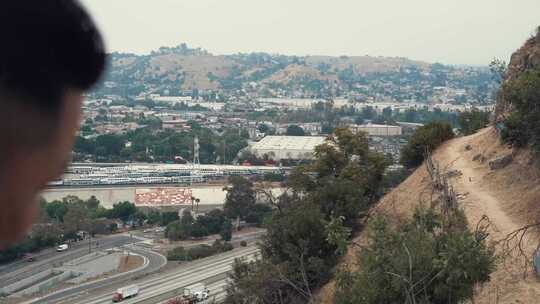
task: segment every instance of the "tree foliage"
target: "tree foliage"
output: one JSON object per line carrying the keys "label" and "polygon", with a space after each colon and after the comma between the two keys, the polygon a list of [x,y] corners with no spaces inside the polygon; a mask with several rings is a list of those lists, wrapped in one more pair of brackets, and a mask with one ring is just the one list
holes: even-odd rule
{"label": "tree foliage", "polygon": [[[73,195],[69,195],[60,200],[56,200],[49,202],[43,199],[40,200],[40,218],[26,237],[15,245],[0,251],[0,263],[11,261],[27,253],[37,251],[47,247],[53,246],[61,242],[79,240],[77,232],[82,231],[88,232],[92,235],[97,234],[104,234],[111,233],[117,227],[110,225],[110,220],[105,219],[105,217],[117,219],[128,217],[140,223],[147,217],[141,211],[137,210],[134,205],[128,202],[121,203],[111,210],[105,209],[94,195],[85,200]],[[129,216],[123,211],[129,209]]]}
{"label": "tree foliage", "polygon": [[454,134],[452,128],[448,123],[440,122],[433,122],[421,127],[417,129],[401,152],[401,158],[400,162],[407,168],[415,168],[423,163],[426,151],[432,151],[442,144],[444,142],[454,137]]}
{"label": "tree foliage", "polygon": [[472,233],[468,230],[464,214],[460,211],[443,220],[442,216],[433,209],[416,209],[413,218],[394,229],[389,226],[383,218],[377,218],[371,221],[369,228],[369,244],[360,251],[357,258],[358,270],[354,272],[345,269],[338,276],[335,303],[341,304],[352,303],[376,304],[383,303],[417,303],[456,304],[472,298],[474,285],[488,281],[495,266],[494,248],[486,243],[484,235]]}
{"label": "tree foliage", "polygon": [[226,219],[222,224],[221,228],[219,232],[221,239],[226,242],[231,241],[232,237],[232,232],[233,228],[232,223],[229,219]]}
{"label": "tree foliage", "polygon": [[305,135],[305,131],[300,127],[297,125],[292,125],[288,126],[286,131],[286,135],[291,136],[303,136]]}
{"label": "tree foliage", "polygon": [[226,198],[224,205],[224,211],[226,215],[230,218],[236,218],[245,219],[249,212],[255,204],[256,200],[255,192],[253,188],[253,183],[245,178],[240,176],[233,176],[229,178],[230,186],[223,189],[227,191]]}
{"label": "tree foliage", "polygon": [[352,227],[355,227],[357,219],[363,216],[371,204],[377,199],[381,192],[382,178],[387,163],[384,157],[369,150],[367,138],[364,133],[354,134],[348,129],[337,128],[326,143],[316,148],[314,162],[310,165],[297,167],[288,178],[286,185],[288,189],[275,203],[277,208],[263,221],[267,231],[260,244],[262,258],[254,263],[235,265],[226,303],[307,303],[312,300],[314,290],[330,278],[331,270],[338,258],[344,251],[344,245]]}
{"label": "tree foliage", "polygon": [[136,214],[137,210],[136,205],[128,201],[124,201],[113,205],[113,207],[108,213],[108,217],[110,218],[114,218],[119,219],[125,222],[134,218],[132,217]]}
{"label": "tree foliage", "polygon": [[506,142],[517,147],[522,147],[530,145],[537,154],[540,153],[540,110],[538,107],[538,100],[540,100],[540,67],[525,72],[515,79],[508,82],[504,83],[501,89],[501,97],[508,103],[512,105],[512,110],[503,120],[504,126],[501,132],[501,138]]}
{"label": "tree foliage", "polygon": [[487,126],[489,122],[489,120],[491,113],[487,111],[481,111],[475,108],[470,111],[462,112],[459,115],[458,119],[460,127],[460,132],[465,135],[469,135],[474,133],[478,130]]}
{"label": "tree foliage", "polygon": [[[247,146],[245,134],[234,128],[226,128],[221,135],[217,135],[211,129],[201,127],[194,122],[188,122],[193,126],[192,130],[188,132],[177,132],[173,130],[163,130],[151,128],[143,128],[123,134],[111,134],[101,135],[91,139],[77,137],[74,147],[74,151],[79,159],[89,159],[100,162],[122,162],[126,161],[167,162],[175,161],[177,155],[184,159],[189,160],[193,159],[193,145],[195,136],[199,137],[200,149],[200,159],[202,163],[230,162],[236,157],[240,150]],[[125,146],[127,142],[131,143],[130,147]]]}
{"label": "tree foliage", "polygon": [[215,209],[204,215],[199,215],[196,219],[192,215],[190,211],[185,211],[180,219],[168,223],[165,234],[168,239],[173,241],[184,240],[191,238],[202,238],[212,234],[220,234],[225,241],[229,241],[232,237],[232,222],[226,217],[224,212],[218,209]]}
{"label": "tree foliage", "polygon": [[188,249],[181,247],[177,247],[167,252],[167,259],[170,261],[190,261],[199,259],[211,256],[220,253],[229,251],[233,249],[233,246],[229,243],[224,243],[218,240],[216,240],[212,246],[204,244],[195,246]]}

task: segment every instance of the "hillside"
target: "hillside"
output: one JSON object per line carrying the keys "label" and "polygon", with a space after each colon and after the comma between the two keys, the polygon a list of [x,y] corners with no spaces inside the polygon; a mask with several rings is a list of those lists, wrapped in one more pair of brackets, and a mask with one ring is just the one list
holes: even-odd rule
{"label": "hillside", "polygon": [[[501,141],[501,137],[497,129],[504,131],[508,126],[506,119],[516,106],[507,96],[512,96],[514,101],[535,103],[537,99],[520,99],[515,97],[518,93],[509,85],[516,79],[527,73],[540,67],[540,27],[538,33],[526,41],[524,45],[513,54],[510,62],[503,76],[503,84],[497,96],[497,103],[494,116],[497,128],[488,127],[470,136],[456,138],[445,143],[433,153],[433,159],[447,176],[467,217],[469,226],[472,231],[483,225],[489,225],[489,240],[495,246],[499,259],[496,270],[492,273],[490,282],[477,288],[473,303],[538,303],[540,296],[540,284],[532,268],[532,256],[539,245],[540,229],[540,209],[538,203],[540,199],[540,172],[537,155],[533,152],[536,146],[511,147]],[[410,218],[416,206],[430,204],[434,193],[430,176],[424,164],[418,168],[400,185],[381,199],[374,208],[373,213],[384,217],[391,223],[396,225],[405,219]],[[340,267],[354,268],[358,249],[351,246]],[[334,282],[330,282],[320,293],[321,303],[333,303]],[[355,239],[355,243],[361,244],[365,243],[367,231],[362,231]],[[531,88],[533,83],[527,83]],[[517,95],[522,98],[526,95]]]}
{"label": "hillside", "polygon": [[[511,153],[510,149],[501,143],[495,130],[490,127],[470,136],[457,138],[446,143],[433,154],[433,159],[451,176],[450,181],[457,193],[472,230],[474,230],[483,216],[487,216],[491,223],[489,240],[496,243],[498,253],[504,256],[493,275],[490,283],[478,288],[474,303],[537,303],[540,296],[540,284],[535,277],[530,266],[530,262],[522,257],[517,249],[508,254],[506,246],[516,246],[517,242],[506,243],[502,241],[510,233],[536,220],[540,214],[538,210],[538,201],[540,197],[540,171],[531,164],[531,156],[526,150],[514,151],[513,161],[506,167],[490,171],[489,161]],[[381,200],[375,208],[375,213],[386,217],[390,221],[396,223],[405,218],[411,216],[414,208],[423,202],[429,202],[431,193],[430,179],[426,169],[422,166],[400,185]],[[524,235],[523,249],[530,259],[538,243],[536,231]],[[333,283],[329,283],[321,293],[322,303],[332,303]],[[354,267],[355,248],[350,248],[341,267]],[[366,237],[362,232],[355,240],[361,244]],[[524,264],[527,270],[524,278]]]}
{"label": "hillside", "polygon": [[[535,36],[529,38],[522,47],[512,54],[510,61],[503,77],[504,84],[516,79],[525,72],[540,66],[540,26]],[[504,119],[504,117],[508,115],[512,108],[512,104],[506,99],[504,92],[504,85],[497,95],[497,103],[495,111],[495,120],[500,121]]]}
{"label": "hillside", "polygon": [[497,87],[487,67],[462,67],[434,64],[397,57],[351,56],[288,56],[275,54],[259,53],[224,55],[213,55],[201,49],[192,49],[183,44],[174,48],[164,47],[147,55],[113,53],[110,57],[109,68],[105,78],[105,84],[97,92],[105,94],[130,95],[134,96],[143,93],[155,93],[165,95],[194,94],[193,91],[202,92],[211,91],[238,96],[251,95],[262,97],[328,97],[348,95],[362,100],[378,97],[402,100],[430,101],[435,96],[438,87],[446,87],[456,91],[461,102],[472,101],[479,103],[486,102]]}

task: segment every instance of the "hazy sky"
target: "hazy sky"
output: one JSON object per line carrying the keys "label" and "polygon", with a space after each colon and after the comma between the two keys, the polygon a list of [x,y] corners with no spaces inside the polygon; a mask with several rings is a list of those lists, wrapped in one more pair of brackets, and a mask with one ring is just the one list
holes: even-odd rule
{"label": "hazy sky", "polygon": [[104,32],[109,50],[139,53],[146,53],[161,46],[173,46],[185,41],[190,47],[201,47],[215,54],[226,54],[257,51],[295,55],[348,55],[397,56],[426,61],[453,64],[487,64],[495,57],[507,60],[512,52],[519,47],[540,23],[540,0],[275,0],[83,0]]}

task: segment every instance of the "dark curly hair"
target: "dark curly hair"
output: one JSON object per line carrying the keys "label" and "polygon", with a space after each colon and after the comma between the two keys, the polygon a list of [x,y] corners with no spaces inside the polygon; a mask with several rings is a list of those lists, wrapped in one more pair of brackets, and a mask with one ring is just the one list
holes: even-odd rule
{"label": "dark curly hair", "polygon": [[93,21],[77,0],[1,0],[0,5],[0,40],[3,44],[0,48],[0,105],[3,98],[27,103],[41,112],[58,112],[62,98],[67,89],[87,90],[97,82],[105,67],[106,55],[103,40]]}

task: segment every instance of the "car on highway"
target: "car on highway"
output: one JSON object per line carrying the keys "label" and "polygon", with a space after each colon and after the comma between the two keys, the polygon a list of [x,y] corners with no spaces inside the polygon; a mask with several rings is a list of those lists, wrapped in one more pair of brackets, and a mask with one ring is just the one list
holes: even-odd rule
{"label": "car on highway", "polygon": [[36,260],[35,256],[34,256],[30,254],[26,254],[24,255],[23,256],[23,260],[27,262],[34,262]]}
{"label": "car on highway", "polygon": [[181,297],[173,298],[166,302],[168,304],[193,304],[202,302],[209,299],[210,291],[203,283],[197,283],[185,288],[184,289],[184,293]]}
{"label": "car on highway", "polygon": [[62,245],[58,245],[56,249],[57,252],[60,252],[67,251],[69,247],[68,244],[60,244]]}

